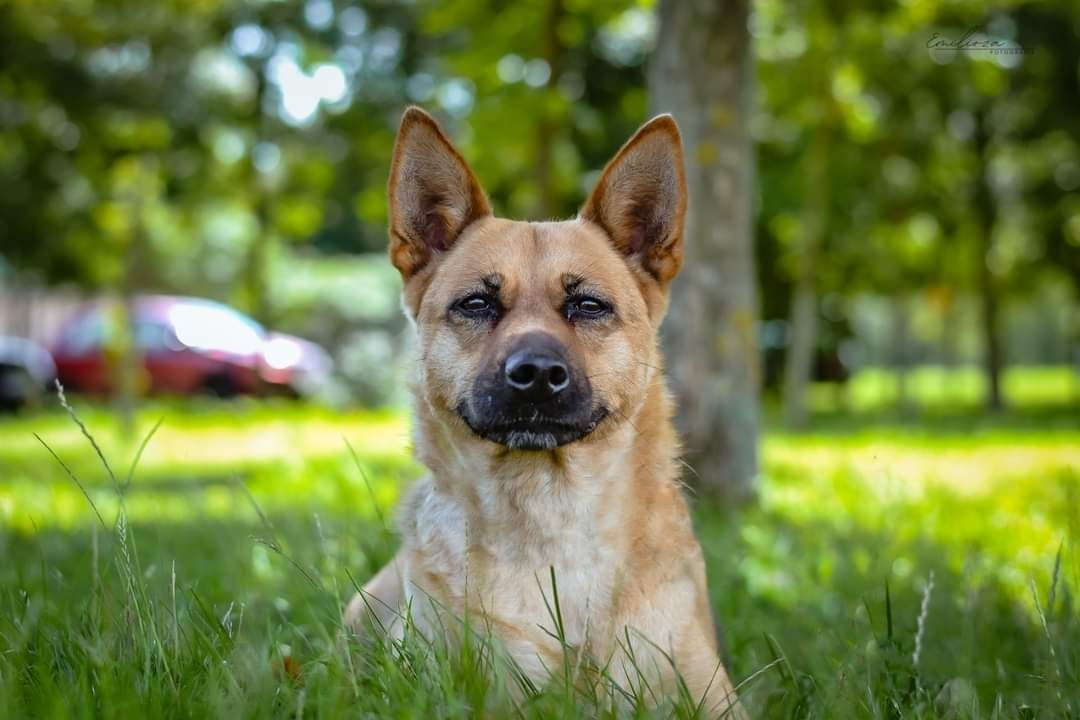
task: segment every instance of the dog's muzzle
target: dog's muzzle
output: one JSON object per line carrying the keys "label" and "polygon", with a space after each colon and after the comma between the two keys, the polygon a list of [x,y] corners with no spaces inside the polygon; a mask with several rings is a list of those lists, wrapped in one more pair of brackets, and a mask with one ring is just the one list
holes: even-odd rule
{"label": "dog's muzzle", "polygon": [[503,360],[477,378],[470,398],[460,404],[457,412],[476,434],[515,450],[550,450],[580,439],[592,432],[608,413],[602,408],[593,407],[592,390],[587,378],[569,362],[564,346],[546,333],[528,333],[517,339]]}

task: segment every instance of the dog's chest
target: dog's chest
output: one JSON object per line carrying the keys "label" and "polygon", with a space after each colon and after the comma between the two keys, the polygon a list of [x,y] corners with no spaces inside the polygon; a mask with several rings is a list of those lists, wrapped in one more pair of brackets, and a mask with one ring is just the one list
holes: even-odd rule
{"label": "dog's chest", "polygon": [[[553,495],[530,499],[527,509],[520,506],[503,514],[488,506],[482,522],[453,499],[428,490],[427,496],[415,504],[416,511],[407,582],[416,586],[406,593],[428,595],[456,613],[479,612],[506,635],[561,633],[568,644],[582,647],[596,634],[606,635],[607,628],[599,625],[610,621],[622,577],[618,553],[611,540],[610,524],[618,521],[602,508],[591,507],[589,498]],[[561,628],[557,628],[557,616],[561,618]]]}

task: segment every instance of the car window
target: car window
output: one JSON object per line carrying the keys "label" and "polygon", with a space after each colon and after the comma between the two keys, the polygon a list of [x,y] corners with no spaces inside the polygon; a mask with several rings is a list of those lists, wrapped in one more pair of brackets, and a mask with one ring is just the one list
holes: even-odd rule
{"label": "car window", "polygon": [[164,323],[149,321],[137,321],[135,325],[135,338],[137,347],[144,352],[149,353],[172,351],[177,349],[177,342],[170,327]]}
{"label": "car window", "polygon": [[168,316],[176,337],[182,345],[201,350],[215,350],[244,355],[252,354],[260,351],[264,342],[265,332],[255,321],[223,305],[207,301],[178,303],[170,308]]}
{"label": "car window", "polygon": [[61,341],[61,346],[64,350],[73,354],[83,354],[95,351],[102,347],[104,335],[104,325],[102,315],[96,311],[84,315],[67,328]]}

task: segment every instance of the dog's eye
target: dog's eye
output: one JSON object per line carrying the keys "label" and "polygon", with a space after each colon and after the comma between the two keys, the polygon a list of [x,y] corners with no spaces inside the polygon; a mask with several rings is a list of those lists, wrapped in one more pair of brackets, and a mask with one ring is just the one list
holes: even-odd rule
{"label": "dog's eye", "polygon": [[566,308],[566,314],[569,319],[596,319],[608,315],[611,311],[611,307],[605,301],[590,297],[577,297],[568,301]]}
{"label": "dog's eye", "polygon": [[497,306],[494,299],[484,294],[472,294],[458,301],[454,304],[453,308],[460,313],[470,317],[480,317],[490,315],[497,311]]}

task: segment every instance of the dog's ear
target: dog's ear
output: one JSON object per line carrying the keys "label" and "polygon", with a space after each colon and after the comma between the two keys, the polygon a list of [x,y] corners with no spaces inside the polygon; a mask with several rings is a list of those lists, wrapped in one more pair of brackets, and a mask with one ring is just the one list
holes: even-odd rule
{"label": "dog's ear", "polygon": [[678,272],[682,261],[682,238],[687,196],[681,137],[674,119],[665,113],[649,121],[625,144],[605,168],[597,185],[581,210],[580,218],[599,224],[607,233],[618,250],[636,262],[662,285],[666,285]]}
{"label": "dog's ear", "polygon": [[478,218],[491,214],[491,208],[483,191],[471,170],[432,117],[418,107],[410,107],[404,112],[396,141],[388,186],[390,226],[390,254],[392,262],[406,281],[440,253],[449,249],[465,227]]}

